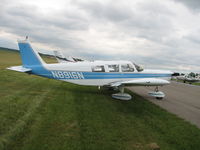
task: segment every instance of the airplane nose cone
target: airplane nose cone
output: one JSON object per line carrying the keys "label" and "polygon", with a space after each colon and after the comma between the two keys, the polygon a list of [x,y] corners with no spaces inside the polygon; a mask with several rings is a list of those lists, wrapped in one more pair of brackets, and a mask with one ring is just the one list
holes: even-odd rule
{"label": "airplane nose cone", "polygon": [[169,75],[170,73],[171,75],[175,73],[176,72],[169,71]]}

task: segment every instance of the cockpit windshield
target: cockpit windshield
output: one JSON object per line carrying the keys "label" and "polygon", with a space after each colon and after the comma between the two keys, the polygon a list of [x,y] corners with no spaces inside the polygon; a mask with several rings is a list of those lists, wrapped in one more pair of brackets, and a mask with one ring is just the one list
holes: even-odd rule
{"label": "cockpit windshield", "polygon": [[144,69],[140,66],[134,63],[132,64],[134,64],[136,69],[138,72],[142,72]]}

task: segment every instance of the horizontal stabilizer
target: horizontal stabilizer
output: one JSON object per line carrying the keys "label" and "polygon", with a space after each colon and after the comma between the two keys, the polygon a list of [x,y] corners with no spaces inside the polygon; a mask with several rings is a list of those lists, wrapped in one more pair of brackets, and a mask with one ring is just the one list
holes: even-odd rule
{"label": "horizontal stabilizer", "polygon": [[7,69],[16,71],[21,72],[30,72],[31,70],[31,69],[23,67],[24,66],[10,66],[12,67],[8,67]]}

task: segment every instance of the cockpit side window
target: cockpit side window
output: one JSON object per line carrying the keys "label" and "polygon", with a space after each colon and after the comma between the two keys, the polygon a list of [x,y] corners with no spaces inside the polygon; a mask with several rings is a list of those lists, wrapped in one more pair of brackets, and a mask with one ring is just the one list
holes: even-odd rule
{"label": "cockpit side window", "polygon": [[99,65],[97,66],[93,66],[92,68],[92,72],[105,72],[105,69],[103,65]]}
{"label": "cockpit side window", "polygon": [[140,72],[144,70],[142,67],[134,63],[132,64],[134,64],[137,71]]}
{"label": "cockpit side window", "polygon": [[108,68],[109,72],[119,72],[119,65],[108,65]]}
{"label": "cockpit side window", "polygon": [[130,64],[122,64],[121,67],[122,72],[134,72],[134,67]]}

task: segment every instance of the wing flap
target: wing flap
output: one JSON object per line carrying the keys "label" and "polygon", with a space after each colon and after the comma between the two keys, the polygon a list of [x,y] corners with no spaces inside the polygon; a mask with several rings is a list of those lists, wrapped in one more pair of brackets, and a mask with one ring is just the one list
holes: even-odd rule
{"label": "wing flap", "polygon": [[9,67],[6,69],[11,70],[21,72],[30,72],[31,70],[31,69],[23,67],[24,66],[13,66]]}

